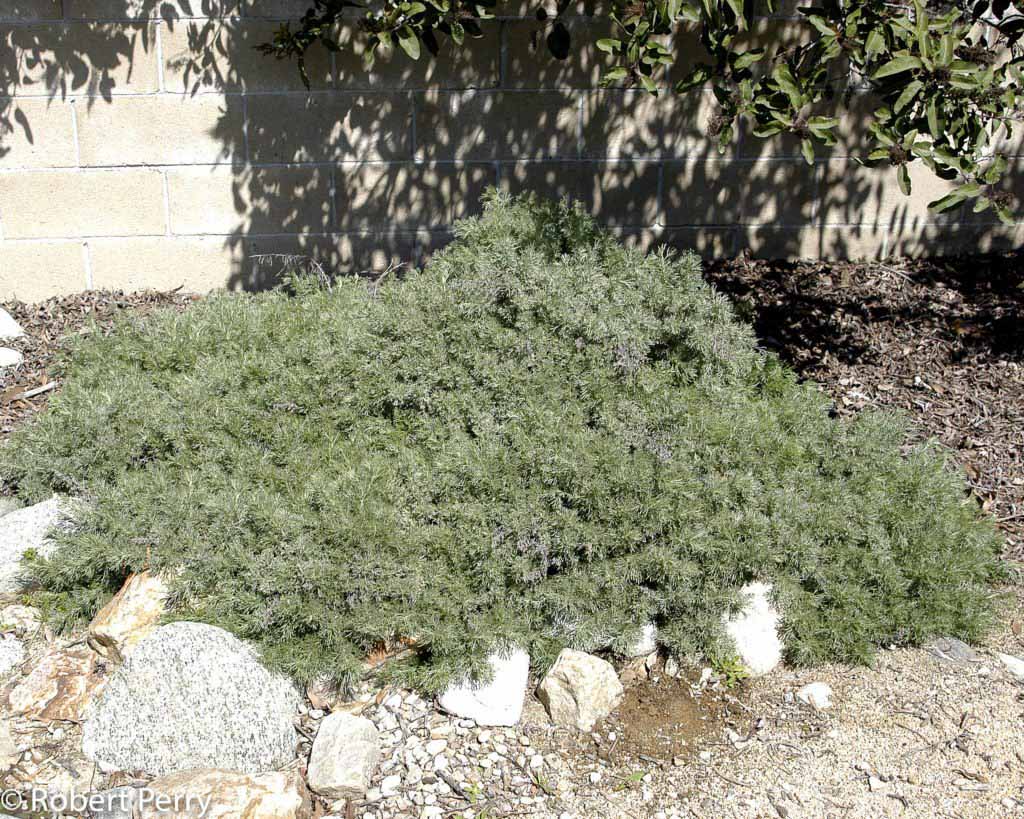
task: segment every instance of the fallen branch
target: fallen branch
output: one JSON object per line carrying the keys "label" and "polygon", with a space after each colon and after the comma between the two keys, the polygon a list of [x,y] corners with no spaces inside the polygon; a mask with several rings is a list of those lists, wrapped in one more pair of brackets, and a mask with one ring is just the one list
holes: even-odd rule
{"label": "fallen branch", "polygon": [[19,400],[31,398],[49,391],[53,389],[57,386],[57,382],[50,382],[46,384],[13,396],[7,399],[8,403]]}

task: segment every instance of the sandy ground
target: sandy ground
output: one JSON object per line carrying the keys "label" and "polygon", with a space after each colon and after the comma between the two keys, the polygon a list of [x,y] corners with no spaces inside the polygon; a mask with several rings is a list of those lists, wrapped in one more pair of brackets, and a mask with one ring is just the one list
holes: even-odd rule
{"label": "sandy ground", "polygon": [[[529,815],[585,817],[880,817],[971,817],[1024,816],[1024,685],[1005,669],[996,652],[1024,655],[1020,626],[1024,616],[1024,594],[1018,594],[1005,622],[978,651],[975,662],[941,660],[925,649],[893,649],[880,652],[873,667],[829,666],[812,670],[782,669],[725,694],[698,694],[696,704],[707,715],[707,730],[691,739],[692,752],[672,760],[608,752],[608,731],[599,740],[561,736],[547,725],[542,709],[534,702],[528,711],[526,731],[561,748],[568,767],[555,787],[561,802]],[[795,701],[795,690],[812,681],[825,681],[834,691],[832,708],[821,712]],[[642,684],[654,687],[675,683],[656,676]],[[566,755],[567,745],[575,745],[576,754]]]}

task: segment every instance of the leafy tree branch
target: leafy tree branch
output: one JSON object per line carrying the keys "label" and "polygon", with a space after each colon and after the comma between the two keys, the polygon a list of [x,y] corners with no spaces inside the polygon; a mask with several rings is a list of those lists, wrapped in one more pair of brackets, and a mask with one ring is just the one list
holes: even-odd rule
{"label": "leafy tree branch", "polygon": [[[1004,222],[1013,223],[1013,200],[1001,185],[1009,163],[998,147],[1021,118],[1022,56],[1016,45],[1024,32],[1024,17],[1007,0],[947,3],[892,3],[881,0],[832,0],[798,9],[807,34],[799,44],[782,47],[752,44],[751,31],[757,18],[775,13],[774,0],[615,0],[606,12],[614,35],[596,40],[596,47],[608,57],[601,84],[642,89],[653,95],[665,92],[667,71],[682,55],[669,44],[680,31],[696,32],[702,54],[685,76],[671,87],[678,94],[710,88],[719,105],[706,130],[723,151],[733,140],[743,120],[756,137],[771,138],[787,134],[799,141],[804,158],[813,163],[819,146],[835,145],[839,109],[857,93],[868,94],[875,102],[862,163],[895,166],[901,190],[911,194],[910,165],[920,161],[939,177],[956,183],[953,190],[928,206],[938,213],[971,204],[977,213],[992,208]],[[339,25],[352,9],[361,9],[358,24],[369,44],[364,53],[367,71],[376,59],[399,49],[415,61],[426,52],[437,56],[443,37],[462,48],[496,13],[493,0],[387,0],[370,10],[348,0],[317,0],[297,24],[283,24],[271,42],[259,46],[265,54],[296,60],[305,79],[304,55],[315,42],[337,52]],[[539,7],[535,15],[546,30],[546,47],[556,59],[572,60],[574,43],[566,19],[569,2],[561,0],[556,8]]]}

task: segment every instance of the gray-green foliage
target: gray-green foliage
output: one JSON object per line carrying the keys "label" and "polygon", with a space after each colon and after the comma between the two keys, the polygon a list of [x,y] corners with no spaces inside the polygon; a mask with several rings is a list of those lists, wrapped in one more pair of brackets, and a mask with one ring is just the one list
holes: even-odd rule
{"label": "gray-green foliage", "polygon": [[752,332],[701,279],[697,258],[624,249],[567,206],[493,196],[482,217],[460,223],[456,240],[424,269],[369,289],[360,279],[339,280],[330,290],[300,279],[292,292],[210,297],[183,313],[161,312],[79,342],[68,365],[66,385],[37,422],[18,431],[0,454],[0,473],[30,499],[58,490],[90,496],[95,507],[51,561],[32,559],[43,601],[68,623],[97,609],[131,571],[150,566],[175,569],[176,615],[215,622],[259,643],[270,660],[304,680],[323,674],[349,680],[379,641],[414,638],[419,652],[388,671],[429,691],[458,671],[475,670],[488,649],[511,641],[526,646],[540,668],[563,646],[621,648],[651,618],[672,650],[724,658],[720,619],[743,583],[755,577],[777,584],[791,661],[865,660],[878,642],[917,642],[937,633],[976,638],[990,619],[998,540],[940,451],[925,446],[900,455],[905,429],[890,417],[866,412],[850,422],[831,419],[826,399],[756,347]]}

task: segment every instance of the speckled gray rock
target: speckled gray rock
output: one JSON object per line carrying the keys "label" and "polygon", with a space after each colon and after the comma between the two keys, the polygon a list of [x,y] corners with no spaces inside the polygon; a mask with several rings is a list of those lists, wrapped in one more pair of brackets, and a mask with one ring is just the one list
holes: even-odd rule
{"label": "speckled gray rock", "polygon": [[6,310],[0,308],[0,339],[10,339],[24,336],[24,331],[21,327]]}
{"label": "speckled gray rock", "polygon": [[298,692],[287,679],[262,667],[253,650],[228,632],[207,624],[178,622],[158,628],[138,644],[122,666],[111,677],[101,696],[90,705],[83,728],[83,749],[86,755],[108,769],[139,770],[161,775],[189,769],[214,768],[249,773],[272,770],[294,759],[296,736],[293,721],[299,702]]}
{"label": "speckled gray rock", "polygon": [[0,636],[0,677],[6,676],[11,671],[22,663],[25,658],[25,650],[22,641],[12,634],[4,634]]}
{"label": "speckled gray rock", "polygon": [[56,546],[47,536],[53,528],[68,525],[68,516],[71,512],[71,503],[66,499],[54,495],[50,500],[12,511],[0,518],[0,592],[15,592],[19,590],[22,576],[20,561],[23,554],[29,549],[33,549],[48,557]]}
{"label": "speckled gray rock", "polygon": [[93,798],[91,819],[135,819],[141,794],[138,789],[128,786],[122,786],[97,793]]}
{"label": "speckled gray rock", "polygon": [[938,637],[924,647],[936,658],[947,662],[967,664],[983,662],[984,658],[975,650],[959,639],[950,637]]}
{"label": "speckled gray rock", "polygon": [[0,517],[2,517],[13,511],[23,508],[23,505],[17,498],[9,496],[0,496]]}
{"label": "speckled gray rock", "polygon": [[377,728],[369,719],[340,712],[330,714],[321,723],[312,747],[308,769],[309,788],[328,799],[361,798],[366,792],[380,759],[381,745]]}

